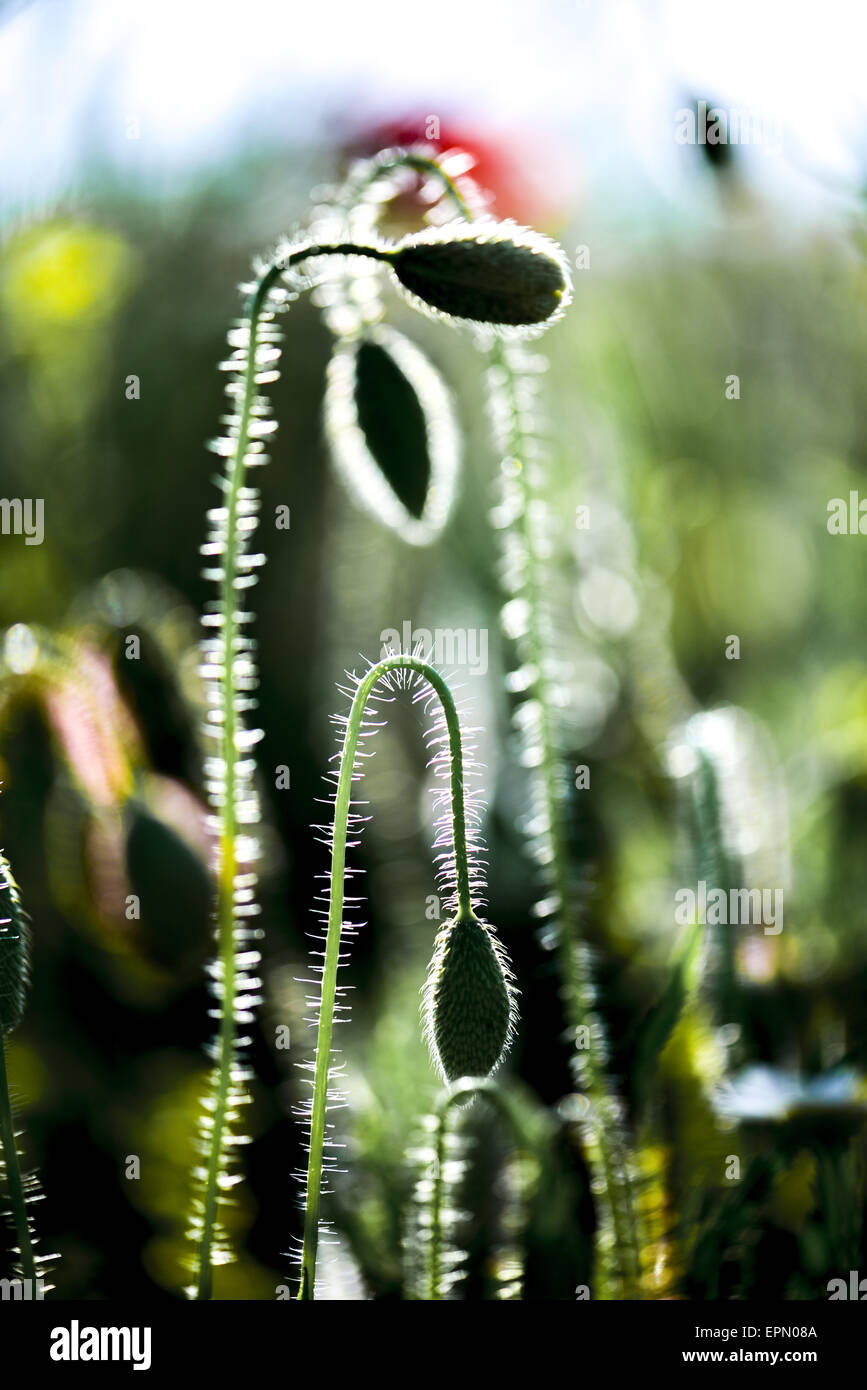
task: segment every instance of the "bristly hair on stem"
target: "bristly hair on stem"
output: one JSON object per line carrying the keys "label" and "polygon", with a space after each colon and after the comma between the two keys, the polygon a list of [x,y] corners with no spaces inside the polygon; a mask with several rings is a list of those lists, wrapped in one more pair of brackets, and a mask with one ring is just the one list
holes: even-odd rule
{"label": "bristly hair on stem", "polygon": [[410,1151],[407,1157],[418,1173],[404,1246],[411,1297],[426,1301],[438,1301],[452,1297],[464,1271],[466,1253],[461,1245],[460,1230],[464,1214],[459,1207],[459,1187],[471,1160],[469,1142],[458,1120],[477,1099],[482,1099],[492,1108],[505,1130],[516,1156],[508,1182],[501,1183],[506,1209],[501,1223],[507,1232],[507,1244],[491,1261],[499,1300],[520,1299],[523,1280],[523,1242],[531,1200],[539,1182],[554,1131],[545,1108],[533,1106],[518,1088],[497,1078],[465,1076],[443,1090],[432,1113],[424,1118],[422,1142]]}
{"label": "bristly hair on stem", "polygon": [[42,1196],[36,1177],[22,1171],[6,1064],[6,1038],[18,1025],[24,1013],[30,966],[30,928],[10,866],[4,855],[0,851],[0,1150],[2,1154],[2,1168],[16,1240],[16,1275],[29,1283],[31,1298],[41,1298],[46,1290],[45,1277],[56,1256],[38,1256],[30,1208]]}
{"label": "bristly hair on stem", "polygon": [[439,934],[423,998],[425,1029],[436,1063],[454,1080],[451,1066],[466,1059],[478,1062],[477,1071],[487,1074],[498,1066],[513,1034],[516,1016],[515,987],[504,951],[491,928],[478,917],[485,884],[479,837],[479,792],[467,793],[466,778],[476,770],[464,744],[459,715],[448,683],[420,655],[401,653],[383,658],[360,678],[352,677],[350,713],[335,719],[340,731],[340,749],[333,774],[333,821],[320,829],[331,856],[326,892],[320,895],[327,928],[313,939],[323,964],[314,966],[318,994],[309,1002],[316,1011],[317,1039],[315,1060],[305,1068],[312,1073],[310,1101],[300,1112],[310,1126],[299,1300],[314,1298],[324,1174],[334,1170],[335,1155],[328,1110],[339,1103],[338,1087],[343,1063],[334,1060],[332,1041],[335,1023],[347,1021],[348,1006],[339,1001],[338,971],[348,963],[341,944],[358,929],[343,922],[345,906],[358,907],[359,898],[345,898],[347,848],[356,843],[364,817],[353,808],[353,787],[362,777],[364,759],[372,755],[360,746],[381,727],[380,704],[401,689],[411,689],[429,716],[438,710],[427,735],[432,767],[443,784],[437,791],[438,828],[435,842],[437,879],[449,920]]}
{"label": "bristly hair on stem", "polygon": [[[547,608],[545,556],[549,553],[552,524],[544,505],[545,448],[538,416],[538,381],[545,361],[523,343],[482,335],[479,345],[490,354],[489,397],[495,438],[502,455],[504,496],[494,518],[503,535],[504,628],[514,643],[520,666],[510,683],[518,698],[516,721],[531,779],[533,809],[526,819],[530,849],[538,866],[542,891],[536,913],[556,945],[574,1076],[589,1100],[584,1132],[599,1220],[596,1279],[598,1296],[619,1299],[640,1296],[641,1269],[636,1167],[625,1132],[621,1105],[607,1079],[607,1049],[603,1025],[595,1006],[589,956],[580,931],[581,889],[571,864],[567,782],[557,698],[562,683],[554,667],[550,642],[550,615]],[[467,176],[456,177],[421,150],[387,150],[352,171],[341,199],[368,205],[367,231],[373,235],[382,209],[384,188],[411,173],[441,187],[443,218],[456,216],[470,226],[487,221],[483,196]],[[435,244],[442,229],[427,234]],[[437,205],[429,190],[427,200],[435,211]],[[560,308],[568,304],[568,285]]]}
{"label": "bristly hair on stem", "polygon": [[188,1235],[194,1246],[188,1295],[203,1300],[213,1296],[213,1267],[232,1258],[220,1214],[239,1175],[232,1171],[234,1151],[243,1138],[236,1131],[240,1107],[246,1102],[246,1073],[239,1056],[248,1039],[238,1035],[238,1025],[251,1023],[258,985],[255,916],[258,804],[251,751],[261,734],[246,726],[257,683],[254,639],[245,631],[252,615],[242,607],[243,592],[253,585],[264,556],[249,549],[258,523],[259,491],[244,484],[248,469],[266,463],[265,441],[275,428],[262,387],[277,379],[280,349],[275,313],[287,296],[269,265],[250,289],[247,314],[228,334],[232,355],[221,365],[229,374],[227,432],[208,447],[226,460],[224,475],[215,480],[222,494],[221,505],[208,512],[210,530],[202,551],[209,564],[203,576],[217,585],[218,597],[205,605],[201,671],[208,705],[204,732],[214,747],[204,766],[212,814],[209,823],[213,836],[216,885],[216,958],[210,970],[218,1030],[210,1052],[213,1066],[200,1124],[201,1164],[194,1170],[194,1192]]}
{"label": "bristly hair on stem", "polygon": [[232,1251],[221,1216],[240,1177],[235,1170],[237,1149],[246,1141],[238,1126],[249,1074],[240,1057],[250,1040],[238,1030],[252,1023],[259,996],[256,903],[259,805],[252,752],[262,733],[248,724],[258,682],[255,641],[248,630],[253,615],[243,601],[266,557],[250,548],[258,525],[259,489],[247,485],[247,472],[268,462],[266,444],[277,428],[264,389],[278,379],[281,335],[275,315],[315,282],[296,269],[307,259],[328,254],[365,254],[364,249],[340,245],[323,248],[304,240],[279,247],[273,257],[257,265],[254,281],[245,287],[246,313],[229,332],[230,355],[220,366],[229,375],[226,389],[229,405],[225,433],[208,446],[225,461],[223,474],[214,480],[221,493],[220,505],[208,511],[209,533],[201,551],[208,563],[203,576],[217,587],[217,596],[204,607],[201,674],[208,704],[204,733],[215,748],[204,764],[214,848],[216,957],[209,971],[218,1031],[209,1052],[213,1066],[200,1120],[199,1143],[201,1162],[194,1168],[192,1206],[187,1234],[194,1247],[188,1296],[202,1300],[213,1297],[213,1268],[232,1259]]}
{"label": "bristly hair on stem", "polygon": [[640,1297],[642,1239],[639,1227],[638,1173],[625,1130],[622,1104],[609,1083],[607,1039],[595,999],[589,951],[580,934],[581,888],[572,865],[567,777],[558,698],[561,681],[552,652],[550,615],[545,602],[546,563],[552,524],[543,500],[545,451],[537,414],[539,361],[523,347],[496,344],[488,379],[495,435],[505,458],[502,473],[503,500],[495,515],[505,537],[503,578],[507,596],[502,622],[518,653],[520,666],[510,683],[518,699],[515,721],[522,743],[524,764],[530,770],[532,801],[525,823],[543,891],[534,913],[556,946],[573,1076],[589,1102],[583,1128],[598,1217],[596,1249],[597,1296],[619,1300]]}
{"label": "bristly hair on stem", "polygon": [[210,530],[202,552],[209,562],[204,576],[217,586],[217,597],[205,606],[202,673],[207,695],[206,733],[217,747],[206,763],[216,887],[216,958],[210,972],[218,1031],[211,1050],[213,1069],[200,1123],[200,1162],[194,1170],[194,1193],[188,1235],[194,1247],[190,1296],[205,1300],[213,1295],[213,1267],[233,1258],[221,1215],[240,1176],[234,1170],[234,1151],[245,1141],[238,1124],[249,1078],[240,1056],[249,1039],[237,1030],[253,1022],[259,987],[256,915],[259,802],[254,782],[255,762],[251,753],[262,732],[247,725],[258,681],[254,640],[247,631],[252,614],[244,608],[244,593],[254,585],[265,556],[249,549],[258,524],[259,492],[246,484],[248,469],[267,463],[266,442],[276,428],[266,396],[259,390],[277,378],[281,348],[275,312],[318,282],[303,271],[304,262],[313,261],[318,276],[328,278],[338,258],[349,257],[385,266],[416,307],[468,320],[489,320],[489,327],[510,334],[536,329],[559,312],[569,289],[564,265],[550,243],[510,224],[489,223],[476,236],[457,226],[452,235],[406,237],[397,243],[303,240],[280,247],[273,258],[258,267],[255,281],[247,287],[247,310],[229,334],[230,357],[221,366],[229,375],[226,432],[209,446],[226,461],[224,474],[216,480],[222,494],[221,505],[208,512]]}

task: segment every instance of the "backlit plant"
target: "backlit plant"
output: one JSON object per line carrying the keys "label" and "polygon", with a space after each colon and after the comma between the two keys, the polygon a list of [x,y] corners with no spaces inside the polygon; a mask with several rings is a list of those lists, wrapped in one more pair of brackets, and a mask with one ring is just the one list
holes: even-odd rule
{"label": "backlit plant", "polygon": [[453,1082],[465,1076],[487,1076],[499,1066],[513,1031],[516,1009],[512,977],[503,949],[492,929],[476,915],[483,886],[475,841],[478,829],[478,808],[466,798],[465,753],[457,710],[448,685],[432,666],[412,654],[400,654],[380,660],[358,681],[343,730],[334,797],[334,817],[330,831],[331,859],[323,965],[314,967],[321,977],[316,1052],[309,1117],[310,1133],[299,1299],[314,1298],[328,1103],[336,1073],[331,1053],[343,935],[347,839],[351,824],[356,829],[361,817],[351,809],[353,785],[362,775],[360,742],[379,728],[377,698],[418,678],[417,697],[427,695],[426,707],[439,706],[440,717],[432,723],[429,738],[436,768],[449,783],[437,838],[439,886],[444,897],[447,921],[438,933],[423,994],[424,1029],[435,1064],[446,1079]]}
{"label": "backlit plant", "polygon": [[202,673],[208,693],[207,731],[214,745],[206,763],[215,849],[217,956],[211,976],[217,1022],[211,1081],[201,1120],[201,1162],[196,1171],[190,1237],[194,1245],[191,1294],[204,1300],[212,1295],[214,1266],[232,1257],[219,1213],[238,1177],[231,1158],[240,1141],[239,1111],[247,1099],[241,1053],[248,1040],[238,1029],[251,1023],[258,998],[256,871],[258,806],[252,751],[261,733],[248,725],[257,683],[255,644],[247,629],[251,617],[244,600],[265,557],[250,548],[258,521],[259,493],[247,483],[248,470],[267,462],[266,444],[276,427],[262,389],[277,378],[280,350],[276,314],[302,292],[342,274],[346,262],[385,267],[413,304],[457,324],[483,325],[499,333],[538,330],[558,315],[568,301],[569,285],[563,259],[552,243],[521,227],[489,220],[471,228],[463,222],[422,232],[388,244],[380,238],[319,240],[308,237],[280,246],[272,258],[258,267],[255,280],[247,289],[247,313],[229,335],[226,433],[211,446],[225,461],[220,505],[209,512],[210,532],[202,550],[209,563],[204,575],[217,585],[217,596],[205,611]]}
{"label": "backlit plant", "polygon": [[[544,440],[546,361],[531,340],[559,318],[570,296],[564,255],[544,237],[492,218],[462,150],[431,158],[432,142],[354,164],[340,187],[316,190],[309,224],[258,266],[224,363],[229,403],[204,554],[215,591],[205,613],[205,642],[159,640],[186,605],[127,572],[78,599],[64,628],[49,614],[69,535],[14,577],[38,597],[0,648],[0,758],[4,779],[25,791],[14,811],[15,854],[40,924],[39,995],[27,1007],[38,1049],[10,1041],[22,1015],[30,937],[10,868],[0,857],[1,1209],[13,1219],[8,1253],[20,1277],[38,1276],[18,1109],[27,1106],[49,1176],[59,1169],[39,1126],[52,1107],[89,1155],[80,1172],[97,1189],[111,1155],[141,1156],[141,1183],[116,1182],[103,1202],[76,1187],[90,1230],[62,1267],[69,1288],[109,1290],[139,1230],[141,1286],[177,1291],[179,1258],[192,1247],[190,1296],[452,1299],[821,1297],[863,1254],[865,1042],[854,961],[864,937],[839,888],[823,903],[827,868],[860,901],[864,858],[848,812],[863,801],[864,738],[855,666],[806,681],[825,733],[811,746],[792,728],[786,769],[803,838],[792,934],[742,933],[670,911],[678,878],[730,894],[761,882],[787,886],[786,789],[738,709],[700,710],[690,687],[715,683],[695,634],[712,637],[727,561],[744,553],[741,529],[709,506],[734,459],[735,409],[710,410],[702,393],[730,346],[727,333],[701,333],[700,367],[666,394],[651,361],[656,342],[676,350],[680,316],[663,312],[657,275],[594,276],[551,371],[564,457]],[[292,410],[305,515],[267,615],[276,643],[260,720],[250,597],[262,563],[255,468],[266,461],[276,427],[267,396],[280,368],[280,313],[307,291],[324,331],[292,337],[297,357],[321,372],[325,451],[353,506],[310,471],[316,401]],[[142,393],[129,461],[153,448],[173,463],[199,434],[192,372],[183,371],[183,409]],[[353,665],[358,646],[372,659],[346,686],[318,862],[307,825],[334,671]],[[200,1100],[201,965],[215,925],[214,1032],[187,1241],[173,1235],[189,1196],[189,1144]],[[293,792],[265,826],[259,722],[279,740]],[[505,640],[491,643],[491,680],[475,682],[477,731],[457,711],[460,671],[487,672],[488,625],[499,611]],[[453,656],[407,614],[461,639],[484,636],[485,665]],[[301,964],[309,860],[320,879],[310,965]],[[424,724],[437,808],[432,835],[419,808]],[[129,499],[162,507],[164,490],[129,467]],[[670,279],[708,306],[705,268]],[[97,497],[101,451],[93,450],[81,495]],[[574,499],[593,509],[593,530],[572,526]],[[487,454],[500,464],[489,530]],[[234,1212],[245,1131],[256,1138]],[[670,495],[701,472],[701,493],[684,488],[680,525]],[[249,1080],[257,1090],[256,1123],[243,1125]],[[146,660],[126,662],[128,634],[140,636]],[[220,1277],[250,1223],[241,1264]],[[422,230],[386,237],[410,212]],[[689,455],[672,467],[669,445],[686,438]],[[787,548],[807,571],[813,545]],[[260,927],[267,916],[269,953],[260,967]],[[367,902],[371,924],[348,956]],[[721,700],[744,683],[732,665]],[[301,1279],[285,1279],[293,1242]],[[474,778],[485,764],[485,816]],[[107,1007],[81,1008],[82,986]],[[272,790],[290,788],[281,763]],[[361,1002],[350,1025],[350,983]]]}
{"label": "backlit plant", "polygon": [[[603,1025],[596,1009],[588,956],[579,929],[581,902],[570,843],[567,766],[561,732],[564,680],[546,595],[547,567],[553,525],[544,503],[545,445],[538,410],[539,378],[545,362],[525,343],[478,325],[477,344],[489,357],[489,402],[495,439],[502,456],[502,499],[493,516],[504,537],[502,564],[503,627],[520,659],[508,683],[517,700],[515,720],[531,782],[533,805],[525,820],[529,844],[544,890],[535,910],[545,933],[556,942],[575,1081],[590,1098],[584,1127],[600,1221],[597,1247],[600,1294],[617,1298],[637,1296],[640,1283],[640,1244],[635,1164],[625,1133],[620,1105],[606,1077],[607,1049]],[[469,178],[449,176],[447,159],[441,164],[419,151],[386,151],[354,170],[335,202],[345,210],[346,225],[375,230],[389,191],[395,193],[407,177],[419,175],[437,188],[441,198],[428,198],[439,217],[458,216],[471,243],[475,227],[486,222],[481,196]],[[427,234],[430,252],[449,237],[451,221]],[[525,323],[522,337],[533,336],[540,325]],[[519,302],[522,287],[519,279],[513,297]],[[453,304],[440,302],[436,308],[453,311]]]}
{"label": "backlit plant", "polygon": [[30,966],[30,929],[11,868],[4,855],[0,851],[0,1154],[5,1187],[16,1240],[16,1274],[29,1285],[29,1297],[41,1297],[36,1288],[39,1280],[44,1293],[44,1278],[50,1258],[36,1255],[36,1240],[31,1215],[31,1206],[40,1196],[37,1179],[22,1170],[6,1062],[6,1039],[17,1027],[24,1013]]}
{"label": "backlit plant", "polygon": [[522,1298],[523,1274],[523,1245],[530,1207],[549,1162],[554,1129],[546,1112],[515,1087],[491,1077],[468,1074],[442,1091],[433,1112],[424,1119],[422,1141],[409,1155],[419,1171],[405,1243],[406,1258],[411,1275],[411,1296],[424,1301],[437,1301],[454,1296],[463,1276],[465,1255],[461,1247],[461,1227],[464,1217],[460,1205],[461,1181],[473,1160],[472,1143],[462,1132],[460,1121],[479,1098],[488,1106],[510,1142],[511,1156],[506,1172],[500,1175],[500,1188],[508,1194],[501,1214],[504,1242],[491,1258],[497,1299],[512,1300]]}

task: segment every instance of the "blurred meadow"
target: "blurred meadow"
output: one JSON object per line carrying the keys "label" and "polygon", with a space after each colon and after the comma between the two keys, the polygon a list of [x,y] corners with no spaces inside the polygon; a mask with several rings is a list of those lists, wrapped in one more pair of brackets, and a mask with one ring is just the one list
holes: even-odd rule
{"label": "blurred meadow", "polygon": [[[467,148],[495,216],[529,222],[560,242],[573,269],[574,303],[542,341],[548,442],[546,595],[558,661],[572,862],[608,1045],[608,1070],[641,1175],[641,1207],[651,1243],[645,1297],[826,1299],[828,1281],[866,1267],[864,1106],[867,1102],[867,563],[862,536],[829,533],[828,502],[866,491],[863,162],[846,186],[799,169],[795,192],[779,181],[783,151],[675,143],[675,109],[728,96],[700,64],[671,85],[668,111],[643,137],[666,148],[675,181],[665,189],[652,174],[608,199],[607,173],[593,154],[593,99],[580,135],[543,101],[514,113],[494,84],[438,102],[432,75],[347,112],[324,83],[310,130],[263,137],[238,114],[238,140],[179,174],[146,169],[148,126],[106,151],[83,121],[81,165],[52,188],[7,195],[0,252],[0,498],[44,498],[44,542],[0,535],[0,834],[33,924],[33,973],[27,1012],[7,1051],[28,1156],[46,1196],[37,1213],[43,1249],[61,1254],[53,1278],[58,1298],[179,1298],[197,1104],[212,1030],[204,969],[213,952],[197,646],[206,585],[200,556],[217,460],[204,449],[224,408],[218,365],[252,258],[309,218],[317,190],[343,175],[354,156],[425,141],[429,112],[442,112],[438,151]],[[249,1134],[231,1225],[239,1259],[216,1272],[217,1298],[270,1299],[288,1283],[301,1226],[296,1174],[304,1165],[297,1063],[310,1055],[308,933],[328,854],[315,837],[345,673],[379,658],[387,628],[485,632],[488,669],[454,668],[484,770],[487,914],[508,949],[520,990],[520,1024],[502,1077],[545,1142],[516,1154],[493,1107],[456,1111],[469,1157],[454,1196],[462,1259],[454,1297],[499,1298],[519,1245],[524,1299],[568,1300],[593,1283],[594,1202],[552,944],[535,908],[540,878],[522,836],[529,772],[513,727],[515,644],[500,622],[499,457],[486,426],[484,365],[468,337],[416,315],[389,290],[388,318],[426,352],[451,389],[464,441],[457,500],[448,524],[429,546],[411,546],[354,501],[330,460],[321,415],[331,338],[310,295],[285,315],[281,379],[269,390],[279,429],[261,485],[263,570],[254,597],[259,664],[263,1004],[251,1028]],[[325,1212],[336,1234],[319,1297],[410,1298],[415,1151],[441,1088],[419,1031],[419,992],[433,943],[430,785],[418,707],[397,698],[365,774],[368,826],[350,862],[363,871],[364,926],[350,948],[351,1020],[340,1027],[347,1105],[335,1113],[343,1152]],[[696,965],[675,915],[675,891],[713,877],[785,893],[780,933],[738,927]],[[65,31],[67,65],[87,51],[98,6],[84,5]],[[581,7],[546,6],[541,20],[580,43]],[[423,225],[418,190],[388,212],[393,230]],[[31,32],[31,82],[47,21]],[[30,7],[6,14],[13,40]],[[694,790],[708,769],[714,796]],[[508,49],[521,47],[515,11]],[[700,823],[712,799],[715,832]]]}

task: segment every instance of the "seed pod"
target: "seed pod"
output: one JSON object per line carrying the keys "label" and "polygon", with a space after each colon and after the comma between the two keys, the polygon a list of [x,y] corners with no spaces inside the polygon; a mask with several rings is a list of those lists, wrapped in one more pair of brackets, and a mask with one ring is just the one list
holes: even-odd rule
{"label": "seed pod", "polygon": [[329,367],[325,399],[326,430],[333,460],[358,504],[413,544],[424,545],[434,539],[446,522],[454,499],[459,459],[459,435],[448,391],[434,367],[414,344],[391,329],[379,326],[362,338],[346,340],[336,348]]}
{"label": "seed pod", "polygon": [[515,1006],[513,979],[504,949],[489,926],[471,915],[450,920],[439,932],[424,991],[425,1032],[434,1060],[447,1080],[454,1081],[464,1076],[485,1077],[499,1065],[514,1030]]}
{"label": "seed pod", "polygon": [[10,1033],[18,1024],[23,1014],[29,974],[29,928],[22,906],[18,889],[8,862],[0,851],[0,1034]]}
{"label": "seed pod", "polygon": [[400,284],[417,306],[460,321],[504,330],[540,330],[561,313],[570,302],[570,279],[565,259],[558,246],[547,238],[511,222],[478,221],[454,223],[430,229],[404,239],[387,258]]}

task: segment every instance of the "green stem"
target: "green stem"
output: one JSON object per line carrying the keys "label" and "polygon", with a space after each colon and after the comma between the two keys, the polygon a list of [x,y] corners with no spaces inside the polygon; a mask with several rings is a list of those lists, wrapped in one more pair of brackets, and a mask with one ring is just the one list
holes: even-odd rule
{"label": "green stem", "polygon": [[448,1104],[439,1110],[436,1119],[436,1135],[434,1153],[434,1163],[431,1186],[429,1246],[430,1250],[428,1288],[428,1297],[431,1302],[441,1300],[443,1234],[442,1229],[442,1216],[444,1189],[444,1168],[446,1159],[447,1119]]}
{"label": "green stem", "polygon": [[[518,484],[521,499],[519,524],[525,557],[524,595],[528,608],[528,658],[535,675],[528,697],[534,700],[539,711],[539,739],[541,747],[541,788],[551,852],[552,885],[561,905],[558,939],[560,973],[564,984],[568,1022],[574,1035],[582,1025],[591,1028],[591,1046],[582,1057],[581,1080],[592,1106],[588,1121],[595,1139],[596,1154],[588,1155],[597,1177],[597,1199],[604,1206],[615,1241],[620,1268],[614,1271],[620,1297],[627,1298],[638,1293],[640,1273],[638,1227],[629,1169],[630,1158],[618,1134],[603,1067],[595,1058],[592,1048],[598,1044],[598,1022],[593,1018],[591,984],[582,965],[578,927],[569,914],[571,891],[565,810],[558,775],[558,753],[543,643],[543,589],[533,528],[537,497],[525,452],[515,373],[507,344],[497,339],[491,351],[492,361],[502,374],[512,428],[510,449],[518,465]],[[471,221],[475,213],[453,180],[431,159],[397,151],[393,159],[377,164],[367,183],[372,183],[399,166],[439,179],[458,216]]]}
{"label": "green stem", "polygon": [[[535,675],[527,695],[539,709],[539,734],[541,757],[541,786],[551,852],[552,886],[560,902],[558,954],[570,1031],[586,1026],[590,1029],[591,1045],[582,1058],[581,1080],[592,1106],[587,1120],[595,1142],[587,1158],[596,1178],[596,1196],[617,1245],[611,1273],[620,1298],[637,1297],[640,1285],[640,1240],[635,1201],[629,1169],[630,1157],[618,1131],[613,1099],[607,1088],[604,1066],[593,1056],[593,1046],[598,1046],[599,1025],[592,1010],[592,986],[582,965],[580,932],[568,905],[572,897],[565,809],[558,776],[558,751],[542,634],[544,599],[533,526],[537,498],[527,458],[516,387],[517,375],[507,344],[496,339],[490,357],[502,375],[511,424],[510,452],[519,466],[520,526],[526,566],[523,590],[528,609],[528,661]],[[440,182],[458,217],[472,221],[476,213],[455,183],[433,159],[398,150],[387,159],[375,161],[370,173],[351,188],[359,194],[398,168],[408,168]]]}
{"label": "green stem", "polygon": [[817,1186],[831,1264],[834,1269],[842,1271],[854,1267],[858,1257],[858,1237],[859,1215],[856,1197],[856,1185],[851,1144],[842,1142],[817,1142],[814,1151],[817,1163]]}
{"label": "green stem", "polygon": [[507,1122],[518,1145],[529,1144],[525,1128],[520,1122],[515,1107],[503,1089],[492,1078],[463,1078],[442,1094],[435,1110],[435,1135],[433,1169],[431,1185],[428,1278],[428,1301],[442,1301],[442,1254],[443,1240],[442,1217],[445,1188],[444,1171],[447,1157],[448,1119],[453,1107],[464,1105],[477,1096],[484,1096]]}
{"label": "green stem", "polygon": [[280,273],[276,262],[262,275],[248,305],[249,341],[236,446],[226,465],[227,495],[226,546],[220,590],[223,642],[220,713],[221,718],[220,755],[224,778],[220,831],[217,894],[217,936],[221,994],[216,1063],[216,1082],[203,1199],[202,1231],[198,1255],[197,1299],[210,1300],[213,1290],[212,1246],[217,1226],[220,1176],[223,1169],[236,1042],[236,1026],[233,1006],[236,980],[235,905],[237,819],[236,744],[239,726],[233,671],[239,626],[236,611],[239,549],[238,540],[239,509],[254,397],[259,323],[270,292]]}
{"label": "green stem", "polygon": [[311,1113],[305,1214],[299,1300],[314,1299],[316,1258],[318,1245],[323,1161],[332,1036],[343,918],[346,848],[353,779],[366,702],[377,682],[392,670],[413,670],[422,676],[439,699],[446,722],[450,759],[451,813],[458,907],[460,915],[472,914],[464,800],[464,771],[460,723],[452,695],[444,679],[428,663],[409,655],[387,657],[372,667],[357,687],[345,729],[335,801],[330,874],[330,896],[321,992]]}
{"label": "green stem", "polygon": [[0,1140],[5,1161],[6,1178],[20,1256],[21,1277],[31,1282],[31,1287],[35,1286],[37,1274],[15,1135],[9,1092],[5,1053],[5,1040],[0,1037]]}
{"label": "green stem", "polygon": [[236,705],[235,663],[240,624],[237,612],[240,547],[239,542],[240,507],[256,397],[257,359],[259,330],[272,291],[284,272],[310,258],[327,255],[356,255],[388,261],[388,252],[379,248],[344,242],[332,244],[303,243],[273,261],[261,274],[246,306],[249,335],[236,438],[226,464],[226,541],[219,592],[223,636],[219,702],[220,722],[219,756],[223,773],[223,790],[216,809],[220,821],[216,913],[217,952],[220,969],[219,1025],[216,1048],[212,1113],[208,1116],[208,1148],[202,1195],[202,1222],[197,1255],[196,1298],[210,1300],[213,1290],[213,1249],[217,1231],[220,1188],[232,1107],[232,1077],[237,1041],[234,1001],[237,980],[235,892],[238,867],[237,846],[237,744],[242,725]]}
{"label": "green stem", "polygon": [[537,705],[541,788],[549,844],[551,883],[560,906],[557,939],[559,965],[570,1032],[577,1042],[579,1028],[588,1028],[590,1047],[575,1051],[579,1079],[591,1105],[586,1122],[595,1140],[596,1154],[588,1154],[591,1170],[596,1169],[596,1196],[614,1235],[616,1248],[611,1268],[619,1298],[638,1297],[640,1284],[640,1239],[629,1168],[630,1158],[617,1130],[603,1064],[595,1056],[601,1044],[599,1020],[594,1017],[591,982],[582,963],[580,932],[569,906],[572,895],[565,802],[558,772],[558,749],[544,649],[544,600],[534,528],[538,497],[525,451],[520,409],[515,386],[516,376],[507,345],[498,341],[491,352],[494,363],[501,370],[511,423],[510,449],[517,465],[517,484],[520,494],[519,523],[524,555],[523,595],[527,604],[527,657],[534,676],[527,694]]}

